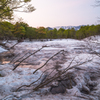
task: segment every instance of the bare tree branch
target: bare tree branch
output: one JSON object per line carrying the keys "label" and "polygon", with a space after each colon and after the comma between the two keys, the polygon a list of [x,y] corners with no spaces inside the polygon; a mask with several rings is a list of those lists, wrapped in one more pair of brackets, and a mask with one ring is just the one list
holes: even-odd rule
{"label": "bare tree branch", "polygon": [[19,63],[14,66],[13,70],[14,70],[25,60],[39,51],[45,47],[44,45],[43,47],[39,49],[25,58],[20,61]]}
{"label": "bare tree branch", "polygon": [[49,61],[50,60],[61,52],[64,52],[64,50],[61,50],[55,54],[46,61],[44,65],[34,71],[33,74],[37,72],[37,71],[45,66]]}
{"label": "bare tree branch", "polygon": [[54,69],[54,67],[47,69],[44,71],[43,72],[39,78],[35,81],[28,85],[23,85],[18,88],[17,88],[16,92],[23,87],[29,87],[40,80],[45,72],[51,69]]}

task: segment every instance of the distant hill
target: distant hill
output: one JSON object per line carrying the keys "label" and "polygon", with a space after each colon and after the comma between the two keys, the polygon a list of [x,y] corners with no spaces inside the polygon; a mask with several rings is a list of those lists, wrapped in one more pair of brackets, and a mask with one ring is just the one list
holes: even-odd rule
{"label": "distant hill", "polygon": [[86,26],[84,25],[81,25],[77,26],[58,26],[53,28],[56,28],[58,30],[61,28],[65,29],[69,29],[74,28],[75,30],[79,30],[81,26]]}
{"label": "distant hill", "polygon": [[66,29],[65,30],[73,28],[76,30],[79,30],[81,26],[86,26],[84,25],[80,25],[78,26],[63,26],[51,27],[47,27],[49,30],[53,30],[55,27],[58,31],[60,28]]}
{"label": "distant hill", "polygon": [[53,30],[53,28],[49,27],[46,28],[49,30]]}

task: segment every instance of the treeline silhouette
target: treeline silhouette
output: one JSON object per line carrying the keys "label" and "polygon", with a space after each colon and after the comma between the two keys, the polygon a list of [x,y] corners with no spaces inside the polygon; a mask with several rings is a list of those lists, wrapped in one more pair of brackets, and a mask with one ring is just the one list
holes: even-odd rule
{"label": "treeline silhouette", "polygon": [[65,39],[69,38],[78,39],[82,39],[90,36],[99,35],[100,33],[100,24],[96,25],[91,25],[81,26],[79,30],[76,30],[73,28],[65,30],[66,29],[61,28],[58,30],[55,28],[51,30],[49,28],[41,27],[36,28],[32,27],[30,27],[27,23],[23,22],[16,22],[15,24],[9,23],[11,22],[3,21],[5,22],[0,22],[0,39],[2,40],[15,39],[20,40],[25,39],[29,39],[31,41],[33,39],[51,39],[49,40],[56,39]]}

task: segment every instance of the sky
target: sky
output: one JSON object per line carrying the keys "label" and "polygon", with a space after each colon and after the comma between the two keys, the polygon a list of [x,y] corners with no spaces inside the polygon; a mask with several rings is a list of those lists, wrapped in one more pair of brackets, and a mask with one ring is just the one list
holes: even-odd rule
{"label": "sky", "polygon": [[43,26],[44,27],[48,27],[65,26],[70,26],[87,25],[98,24],[98,17],[100,17],[100,7],[95,7],[93,6],[97,3],[95,3],[95,0],[32,0],[31,3],[36,9],[36,10],[31,13],[20,13],[18,12],[14,14],[18,17],[15,18],[17,18],[21,17],[23,20],[25,22],[29,24],[29,26],[36,27],[36,28],[39,27]]}

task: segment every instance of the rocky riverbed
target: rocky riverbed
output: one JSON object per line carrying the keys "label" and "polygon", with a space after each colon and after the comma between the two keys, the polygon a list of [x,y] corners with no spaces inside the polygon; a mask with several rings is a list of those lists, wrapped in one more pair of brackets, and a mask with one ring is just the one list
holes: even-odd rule
{"label": "rocky riverbed", "polygon": [[[99,40],[94,42],[94,39],[90,41],[91,40],[83,40],[63,39],[64,40],[59,40],[40,42],[24,42],[17,44],[11,51],[10,49],[10,53],[2,53],[3,56],[4,54],[4,58],[8,59],[10,62],[6,64],[0,65],[0,99],[5,100],[38,100],[63,100],[100,100],[100,61],[100,55],[99,57],[100,49]],[[63,71],[68,68],[69,68],[63,76],[59,79],[59,78],[55,80],[41,88],[40,87],[37,91],[33,91],[34,87],[41,83],[43,81],[44,76],[48,75],[50,76],[46,78],[49,78],[53,76],[58,72],[57,70]],[[45,70],[48,70],[44,73],[42,78],[33,85],[29,87],[23,87],[16,92],[15,91],[17,88],[23,85],[28,85],[37,80]],[[14,45],[17,42],[12,41],[12,42],[5,44],[10,47]],[[61,50],[65,52],[61,52],[48,61],[49,57],[50,58]],[[21,62],[17,68],[13,71],[13,67],[20,62]],[[45,47],[33,55],[30,55],[40,49],[40,48],[44,46]],[[32,73],[38,68],[40,68],[35,74]],[[42,68],[41,68],[40,67],[45,64],[46,65]],[[50,68],[55,68],[55,70],[54,71]],[[12,52],[12,56],[6,56],[11,54]],[[52,74],[49,73],[53,72],[52,73]]]}

